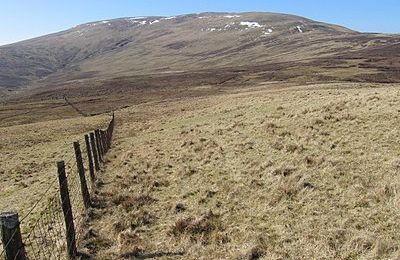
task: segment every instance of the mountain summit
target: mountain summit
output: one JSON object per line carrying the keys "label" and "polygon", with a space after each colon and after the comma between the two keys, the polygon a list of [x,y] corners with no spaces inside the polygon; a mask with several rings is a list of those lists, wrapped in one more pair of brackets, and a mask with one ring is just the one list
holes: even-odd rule
{"label": "mountain summit", "polygon": [[18,87],[31,85],[35,82],[48,82],[55,83],[95,78],[104,79],[127,76],[160,73],[171,73],[233,67],[246,67],[270,64],[298,62],[303,63],[319,59],[356,60],[356,67],[360,60],[378,56],[382,57],[397,58],[399,54],[393,55],[399,48],[399,36],[364,34],[339,26],[323,23],[292,15],[269,13],[203,13],[170,17],[131,17],[87,23],[61,32],[13,44],[0,47],[0,89],[14,89]]}

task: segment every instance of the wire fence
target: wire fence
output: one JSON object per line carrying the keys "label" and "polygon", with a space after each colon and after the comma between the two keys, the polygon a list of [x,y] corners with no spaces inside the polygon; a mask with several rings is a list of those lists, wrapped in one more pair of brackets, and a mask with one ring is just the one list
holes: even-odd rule
{"label": "wire fence", "polygon": [[[111,145],[115,119],[113,114],[112,119],[105,130],[98,129],[85,136],[86,148],[83,152],[78,142],[74,142],[75,156],[65,161],[58,162],[58,178],[54,178],[38,200],[34,204],[27,214],[20,218],[17,213],[0,213],[0,260],[33,259],[71,259],[77,256],[77,246],[82,240],[85,231],[84,227],[91,199],[94,194],[96,175],[100,170],[105,156]],[[90,180],[89,185],[86,180]]]}

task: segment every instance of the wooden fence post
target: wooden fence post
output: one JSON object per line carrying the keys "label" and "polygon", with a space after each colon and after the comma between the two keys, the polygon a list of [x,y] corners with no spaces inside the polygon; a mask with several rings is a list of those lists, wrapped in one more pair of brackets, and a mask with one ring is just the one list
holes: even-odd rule
{"label": "wooden fence post", "polygon": [[87,185],[85,174],[80,146],[79,142],[77,141],[73,144],[74,146],[75,154],[78,172],[79,174],[81,190],[84,204],[86,210],[90,208],[91,204],[90,197]]}
{"label": "wooden fence post", "polygon": [[21,235],[19,218],[17,213],[11,212],[1,213],[0,215],[1,237],[4,249],[5,257],[6,260],[26,260],[26,254],[24,246]]}
{"label": "wooden fence post", "polygon": [[96,143],[95,136],[93,132],[89,133],[90,137],[91,146],[93,154],[95,166],[96,171],[98,171],[100,170],[99,159],[98,151],[96,147]]}
{"label": "wooden fence post", "polygon": [[104,139],[103,141],[102,130],[100,129],[99,128],[98,132],[100,143],[101,148],[102,150],[103,162],[105,162],[104,158],[105,154]]}
{"label": "wooden fence post", "polygon": [[103,158],[105,154],[104,144],[102,134],[102,132],[99,128],[98,132],[100,143],[102,154]]}
{"label": "wooden fence post", "polygon": [[101,136],[103,138],[101,138],[103,141],[104,150],[104,154],[106,154],[108,150],[107,145],[106,134],[107,133],[102,130],[100,130]]}
{"label": "wooden fence post", "polygon": [[103,159],[103,155],[102,150],[100,137],[99,130],[97,129],[95,130],[96,142],[97,148],[99,156],[99,160],[100,162],[104,162]]}
{"label": "wooden fence post", "polygon": [[76,241],[75,234],[75,228],[73,218],[72,208],[70,203],[70,199],[68,187],[68,183],[65,171],[65,165],[64,161],[57,162],[58,174],[59,183],[62,207],[64,218],[66,230],[67,250],[68,255],[70,259],[75,259],[77,255]]}
{"label": "wooden fence post", "polygon": [[90,145],[89,136],[88,134],[85,135],[85,139],[87,154],[89,167],[89,171],[92,185],[92,188],[95,182],[95,178],[94,167],[93,163],[92,150]]}
{"label": "wooden fence post", "polygon": [[109,132],[109,129],[106,129],[105,132],[105,137],[106,143],[107,151],[109,151],[110,147]]}
{"label": "wooden fence post", "polygon": [[109,149],[108,136],[107,129],[105,129],[104,132],[104,137],[105,143],[106,151],[107,153]]}
{"label": "wooden fence post", "polygon": [[107,149],[105,141],[104,132],[103,130],[100,130],[100,133],[102,142],[104,155],[107,153]]}

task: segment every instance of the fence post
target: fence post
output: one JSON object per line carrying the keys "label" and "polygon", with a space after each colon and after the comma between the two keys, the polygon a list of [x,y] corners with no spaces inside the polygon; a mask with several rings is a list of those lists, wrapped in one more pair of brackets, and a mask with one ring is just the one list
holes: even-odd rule
{"label": "fence post", "polygon": [[108,149],[107,147],[106,132],[105,132],[102,130],[100,130],[101,136],[101,140],[103,140],[104,154],[106,154]]}
{"label": "fence post", "polygon": [[20,228],[20,224],[19,220],[18,213],[11,212],[1,213],[0,215],[1,237],[4,249],[5,255],[5,260],[27,260],[24,246],[21,235]]}
{"label": "fence post", "polygon": [[104,154],[108,153],[107,152],[107,146],[106,142],[105,133],[103,130],[100,130],[101,137],[102,141]]}
{"label": "fence post", "polygon": [[98,129],[95,130],[96,142],[97,148],[99,156],[99,160],[100,162],[104,162],[103,159],[102,149],[101,144],[100,138],[99,131]]}
{"label": "fence post", "polygon": [[57,162],[58,174],[62,207],[66,229],[67,251],[68,255],[70,259],[75,259],[77,253],[75,233],[75,228],[73,219],[73,215],[71,206],[67,179],[65,171],[65,165],[64,161]]}
{"label": "fence post", "polygon": [[106,137],[107,151],[110,150],[111,145],[110,144],[110,130],[108,129],[106,129],[105,135]]}
{"label": "fence post", "polygon": [[107,129],[105,129],[104,132],[104,137],[106,149],[107,153],[109,149],[108,134]]}
{"label": "fence post", "polygon": [[89,171],[92,185],[92,188],[95,182],[95,178],[94,169],[92,153],[89,139],[89,135],[87,134],[85,135],[85,139],[87,154],[89,167]]}
{"label": "fence post", "polygon": [[90,197],[85,176],[85,172],[83,164],[82,156],[79,142],[77,141],[73,143],[74,147],[76,160],[80,181],[81,190],[84,204],[86,210],[90,208],[91,204],[90,199]]}
{"label": "fence post", "polygon": [[93,154],[95,166],[96,171],[99,171],[100,169],[99,160],[99,156],[98,151],[96,147],[96,143],[95,136],[93,132],[89,133],[90,137],[91,146]]}
{"label": "fence post", "polygon": [[104,141],[104,135],[103,130],[100,129],[99,131],[101,143],[103,151],[103,155],[107,154],[106,153],[106,147]]}

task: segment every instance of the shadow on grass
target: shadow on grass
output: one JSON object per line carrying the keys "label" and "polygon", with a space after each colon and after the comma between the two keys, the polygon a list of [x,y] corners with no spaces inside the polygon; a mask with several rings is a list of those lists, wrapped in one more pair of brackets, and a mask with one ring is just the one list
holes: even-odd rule
{"label": "shadow on grass", "polygon": [[148,259],[162,257],[181,256],[185,254],[185,252],[146,252],[140,252],[134,251],[132,252],[128,252],[121,255],[121,257],[125,258],[144,259]]}

